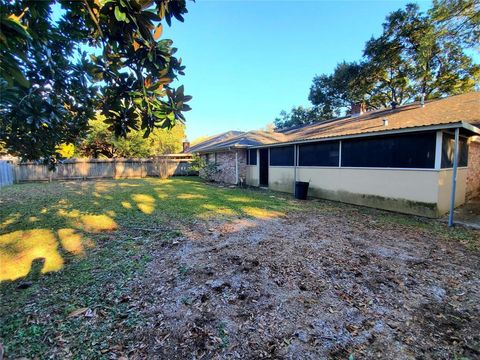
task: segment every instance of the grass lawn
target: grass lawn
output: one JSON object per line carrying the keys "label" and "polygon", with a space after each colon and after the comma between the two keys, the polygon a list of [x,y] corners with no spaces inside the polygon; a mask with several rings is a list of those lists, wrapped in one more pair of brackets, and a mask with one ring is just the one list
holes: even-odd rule
{"label": "grass lawn", "polygon": [[[72,352],[97,357],[108,345],[108,340],[100,341],[104,335],[114,331],[120,322],[126,332],[143,320],[134,316],[123,318],[128,309],[121,299],[126,295],[124,285],[135,275],[139,274],[150,259],[149,248],[171,242],[181,235],[179,228],[212,218],[225,220],[243,217],[266,218],[283,214],[288,206],[288,202],[261,192],[209,186],[194,178],[189,177],[164,180],[152,178],[137,180],[37,183],[16,185],[0,190],[0,276],[2,296],[0,313],[1,319],[1,334],[7,354],[12,353],[18,356],[31,356],[45,353],[59,335]],[[100,327],[84,328],[75,313],[86,309],[93,304],[106,318]],[[48,318],[39,320],[39,312],[50,311]],[[26,284],[29,288],[18,290],[19,284]]]}
{"label": "grass lawn", "polygon": [[[459,228],[451,229],[436,221],[324,201],[296,202],[287,195],[270,192],[214,186],[190,177],[184,178],[41,183],[16,185],[0,189],[0,340],[8,358],[26,357],[83,358],[170,358],[230,356],[236,351],[242,356],[282,358],[294,354],[310,354],[347,357],[351,354],[362,354],[366,341],[358,342],[361,324],[352,324],[352,318],[338,316],[334,321],[349,330],[331,346],[341,345],[344,352],[329,348],[327,353],[315,353],[317,344],[296,333],[306,319],[291,320],[292,312],[310,305],[300,314],[318,320],[327,309],[340,313],[343,306],[351,305],[348,283],[358,292],[359,280],[366,294],[381,280],[364,279],[354,272],[388,274],[390,281],[399,281],[395,289],[435,278],[448,279],[441,267],[432,264],[422,268],[418,259],[406,273],[404,262],[386,270],[395,260],[409,263],[421,255],[445,262],[454,259],[475,265],[478,261],[479,232]],[[423,299],[429,296],[421,286],[404,295],[413,299]],[[373,295],[356,295],[364,305],[373,308],[377,300]],[[457,345],[451,348],[445,345],[448,355],[465,354]],[[263,326],[260,318],[274,312],[274,317]],[[249,335],[257,325],[262,327],[252,340]],[[385,292],[385,298],[399,299],[399,294]],[[456,262],[447,266],[452,273],[458,274]],[[376,322],[369,331],[383,331]],[[333,306],[332,297],[345,303]],[[268,336],[268,324],[277,325]],[[409,276],[416,278],[410,284],[404,279]],[[467,344],[474,352],[479,344]],[[474,297],[477,286],[469,285]],[[448,252],[436,255],[437,248]],[[386,290],[377,288],[376,296]],[[321,292],[326,298],[320,304]],[[282,314],[282,306],[290,310]],[[322,313],[310,313],[315,308]]]}

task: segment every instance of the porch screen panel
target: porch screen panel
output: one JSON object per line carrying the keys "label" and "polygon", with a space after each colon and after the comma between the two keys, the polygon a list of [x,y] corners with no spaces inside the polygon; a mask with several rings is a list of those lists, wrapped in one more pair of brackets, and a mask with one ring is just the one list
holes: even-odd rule
{"label": "porch screen panel", "polygon": [[283,146],[281,147],[274,147],[270,148],[270,166],[294,166],[294,146]]}
{"label": "porch screen panel", "polygon": [[[442,146],[442,151],[441,168],[453,168],[454,148],[454,135],[443,133]],[[462,167],[466,167],[468,164],[468,144],[466,138],[459,137],[458,158],[458,166]]]}
{"label": "porch screen panel", "polygon": [[257,150],[255,149],[249,149],[247,155],[247,165],[257,165]]}
{"label": "porch screen panel", "polygon": [[378,136],[367,138],[361,138],[346,140],[342,140],[342,166],[347,167],[375,167],[398,168],[434,168],[436,136],[435,132],[427,132],[423,133],[404,134],[385,136]]}
{"label": "porch screen panel", "polygon": [[299,150],[299,166],[339,166],[339,141],[331,141],[329,142],[323,142],[303,144],[298,146]]}

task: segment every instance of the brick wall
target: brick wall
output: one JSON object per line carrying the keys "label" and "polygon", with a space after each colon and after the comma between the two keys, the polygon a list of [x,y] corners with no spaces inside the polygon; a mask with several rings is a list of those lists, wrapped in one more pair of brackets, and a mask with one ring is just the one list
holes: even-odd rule
{"label": "brick wall", "polygon": [[468,166],[466,184],[466,201],[476,196],[480,196],[480,137],[478,137],[474,140],[469,143]]}
{"label": "brick wall", "polygon": [[[212,162],[216,161],[218,171],[213,175],[213,181],[220,182],[230,184],[236,184],[236,157],[235,153],[238,152],[238,165],[239,177],[245,181],[246,177],[246,150],[236,150],[238,151],[233,151],[217,152],[215,157],[215,153],[209,153],[209,161]],[[199,176],[205,177],[201,171]]]}

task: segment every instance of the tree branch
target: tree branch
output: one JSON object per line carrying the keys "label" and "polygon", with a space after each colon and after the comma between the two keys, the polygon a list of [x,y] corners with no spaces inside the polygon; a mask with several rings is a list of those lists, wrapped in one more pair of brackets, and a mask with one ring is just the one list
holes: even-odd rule
{"label": "tree branch", "polygon": [[101,37],[103,38],[103,33],[102,31],[99,23],[98,20],[90,7],[88,3],[88,0],[84,0],[84,2],[87,8],[89,13],[97,28]]}

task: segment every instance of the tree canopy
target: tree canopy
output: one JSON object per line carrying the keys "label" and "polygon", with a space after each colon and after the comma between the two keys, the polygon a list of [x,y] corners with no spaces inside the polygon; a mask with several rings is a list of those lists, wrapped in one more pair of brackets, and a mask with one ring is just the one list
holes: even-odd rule
{"label": "tree canopy", "polygon": [[382,34],[369,40],[365,45],[362,59],[357,62],[342,62],[337,65],[332,74],[323,74],[314,77],[310,90],[309,99],[313,106],[309,111],[302,111],[301,107],[293,108],[290,113],[282,112],[275,122],[278,128],[300,125],[335,117],[348,111],[352,103],[363,102],[368,109],[377,109],[406,103],[423,98],[427,100],[472,91],[479,84],[480,74],[480,66],[474,63],[466,50],[477,47],[480,42],[480,0],[435,0],[430,10],[422,12],[416,4],[411,4],[388,15],[383,26]]}
{"label": "tree canopy", "polygon": [[144,158],[173,153],[179,153],[182,149],[182,144],[185,137],[185,126],[182,124],[178,124],[171,129],[155,128],[147,138],[143,136],[143,130],[133,130],[125,137],[118,137],[110,131],[103,115],[98,114],[95,118],[89,121],[89,129],[85,138],[76,145],[73,156],[80,157],[103,158]]}
{"label": "tree canopy", "polygon": [[[73,143],[86,134],[89,121],[98,109],[105,118],[109,130],[117,136],[126,136],[129,132],[140,130],[146,138],[155,128],[171,129],[176,123],[185,121],[183,113],[191,108],[186,104],[191,97],[184,94],[184,86],[174,87],[172,83],[180,75],[185,75],[181,59],[174,56],[176,51],[171,40],[162,38],[162,31],[165,24],[171,25],[173,18],[181,21],[187,12],[185,0],[84,0],[80,1],[48,0],[41,1],[29,0],[9,1],[1,0],[0,7],[0,141],[10,153],[31,160],[42,159],[53,164],[59,156],[57,149],[60,144]],[[60,16],[54,19],[53,12],[54,6]]]}
{"label": "tree canopy", "polygon": [[318,107],[313,107],[307,108],[300,106],[296,107],[293,107],[289,113],[283,110],[280,114],[274,121],[275,128],[287,128],[304,125],[311,124],[320,120],[321,119],[327,119],[333,116],[328,110],[321,111]]}

